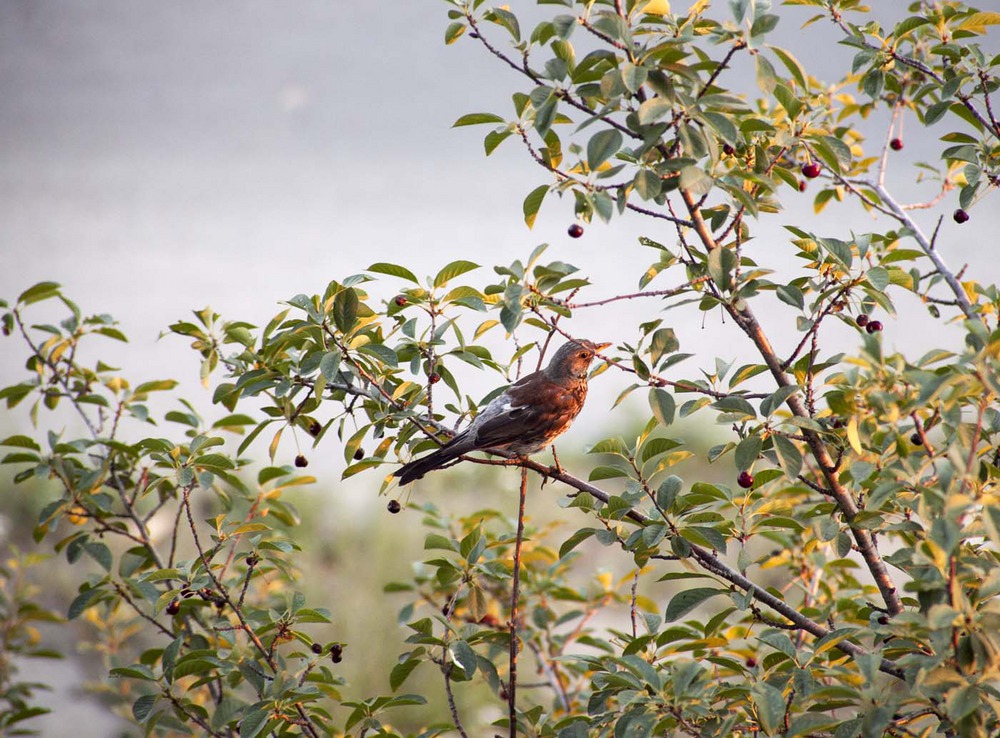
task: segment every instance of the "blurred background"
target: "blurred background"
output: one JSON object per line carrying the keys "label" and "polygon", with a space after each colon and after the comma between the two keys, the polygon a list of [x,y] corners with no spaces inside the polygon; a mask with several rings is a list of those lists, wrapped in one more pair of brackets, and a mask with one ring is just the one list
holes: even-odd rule
{"label": "blurred background", "polygon": [[[653,253],[635,245],[639,234],[673,245],[673,229],[633,216],[588,226],[582,239],[567,237],[573,205],[550,194],[532,231],[522,221],[523,196],[549,179],[511,139],[485,159],[481,141],[489,127],[450,128],[465,112],[511,113],[510,93],[526,88],[517,76],[465,36],[450,48],[443,43],[447,6],[444,2],[171,2],[123,0],[5,0],[0,8],[0,298],[10,299],[39,280],[58,281],[86,313],[110,313],[118,318],[130,344],[108,343],[102,357],[135,381],[178,377],[182,393],[209,417],[220,415],[197,380],[197,356],[175,337],[158,338],[169,324],[208,304],[225,317],[263,325],[296,293],[315,293],[376,261],[402,262],[418,273],[434,274],[443,264],[462,257],[484,265],[482,284],[493,276],[490,265],[525,258],[538,243],[550,243],[546,258],[572,262],[595,283],[580,297],[595,300],[635,288]],[[313,522],[307,531],[325,568],[303,587],[334,612],[341,638],[352,644],[344,669],[360,695],[386,688],[388,668],[370,668],[376,659],[349,658],[366,650],[360,630],[394,636],[395,606],[380,589],[422,555],[418,516],[386,516],[377,475],[340,483],[341,450],[330,446],[309,453],[319,484],[298,496]],[[750,356],[727,324],[689,308],[660,315],[661,303],[628,302],[575,316],[567,330],[596,340],[635,341],[621,327],[664,316],[697,366],[712,371],[716,354],[741,363]],[[42,723],[44,735],[103,736],[114,730],[79,694],[82,681],[102,674],[83,660],[23,667],[60,684],[47,701],[59,709]],[[810,193],[786,197],[788,210],[756,225],[754,247],[772,251],[788,244],[783,222],[848,239],[852,230],[872,229],[871,217],[846,207],[815,218]],[[814,74],[834,79],[849,66],[850,50],[829,45],[835,30],[825,21],[800,30],[809,13],[791,7],[773,40],[796,54]],[[629,378],[608,371],[597,382],[582,421],[560,445],[569,464],[593,440],[633,429],[644,401],[609,420],[607,411]],[[954,269],[973,261],[1000,223],[997,209],[977,208],[959,232],[948,216],[958,203],[954,192],[939,209],[916,216],[929,233],[942,213],[941,251]],[[884,342],[917,356],[929,347],[954,341],[918,302],[902,299],[900,321],[887,320]],[[934,158],[936,140],[905,126],[906,149],[894,155],[894,175],[901,198],[930,199],[934,185],[915,187],[915,161]],[[37,501],[15,500],[8,469],[0,469],[5,539],[14,540]],[[13,338],[0,342],[0,386],[19,381],[25,356]],[[329,495],[350,495],[357,516],[346,522],[323,515]],[[547,486],[531,514],[558,517],[557,491]],[[714,430],[693,425],[680,432],[696,450],[711,444]],[[26,411],[0,413],[0,434],[27,429]],[[488,483],[499,508],[514,512],[513,484]],[[854,330],[832,326],[829,339],[850,349],[860,343]],[[538,13],[532,2],[514,0],[524,28]],[[869,121],[873,151],[885,138],[885,119]],[[975,264],[977,279],[996,278],[996,261]],[[75,422],[65,412],[41,421],[58,430]],[[401,647],[377,637],[389,665]],[[766,323],[785,317],[776,306],[759,308]],[[753,69],[733,72],[753,95]],[[780,347],[795,345],[795,331],[776,331]],[[438,483],[428,482],[418,495],[439,500]],[[51,580],[56,592],[74,592],[75,582]],[[729,470],[697,471],[701,478],[729,478]],[[479,378],[483,392],[499,382],[492,376]],[[359,540],[374,541],[359,555]]]}

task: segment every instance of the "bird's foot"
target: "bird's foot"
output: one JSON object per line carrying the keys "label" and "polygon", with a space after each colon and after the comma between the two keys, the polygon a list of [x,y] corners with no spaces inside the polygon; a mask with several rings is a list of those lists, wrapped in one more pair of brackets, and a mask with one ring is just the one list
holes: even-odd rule
{"label": "bird's foot", "polygon": [[544,473],[541,487],[544,487],[549,480],[565,473],[564,469],[560,463],[554,446],[553,445],[552,450],[554,465],[548,467]]}
{"label": "bird's foot", "polygon": [[565,471],[560,462],[555,448],[556,447],[552,446],[552,452],[554,463],[554,473],[561,475],[565,473]]}

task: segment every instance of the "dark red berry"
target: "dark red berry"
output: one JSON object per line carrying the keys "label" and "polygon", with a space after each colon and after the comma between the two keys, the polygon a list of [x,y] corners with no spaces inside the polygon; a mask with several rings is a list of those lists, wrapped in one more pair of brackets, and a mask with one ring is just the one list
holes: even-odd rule
{"label": "dark red berry", "polygon": [[923,446],[923,440],[920,434],[915,432],[910,436],[910,440],[913,445],[919,446]]}
{"label": "dark red berry", "polygon": [[391,514],[395,514],[399,513],[401,509],[401,505],[398,500],[391,500],[387,505],[387,509]]}
{"label": "dark red berry", "polygon": [[842,418],[836,417],[830,421],[830,426],[835,429],[839,429],[844,427],[846,424]]}
{"label": "dark red berry", "polygon": [[738,475],[737,482],[741,488],[750,489],[754,483],[754,476],[748,471],[744,470]]}
{"label": "dark red berry", "polygon": [[955,210],[953,214],[953,218],[956,223],[962,224],[968,221],[970,218],[969,214],[963,209],[960,208]]}
{"label": "dark red berry", "polygon": [[874,321],[869,321],[865,328],[868,333],[872,334],[883,330],[883,324],[877,320],[872,320]]}
{"label": "dark red berry", "polygon": [[807,184],[805,180],[799,180],[798,183],[798,188],[800,192],[804,192],[807,188]]}
{"label": "dark red berry", "polygon": [[295,466],[301,468],[308,466],[308,459],[304,455],[300,454],[295,457],[294,462]]}
{"label": "dark red berry", "polygon": [[819,176],[821,172],[821,168],[819,164],[815,162],[811,162],[802,166],[801,171],[804,176],[811,179]]}
{"label": "dark red berry", "polygon": [[180,608],[180,601],[175,598],[170,601],[167,606],[166,609],[167,614],[171,615],[175,615],[179,612]]}
{"label": "dark red berry", "polygon": [[899,138],[894,138],[890,141],[889,145],[892,150],[897,151],[901,150],[904,146],[903,141]]}
{"label": "dark red berry", "polygon": [[322,653],[324,649],[319,643],[313,643],[311,646],[311,650],[313,653],[318,655]]}
{"label": "dark red berry", "polygon": [[360,447],[355,451],[353,456],[354,460],[359,461],[365,458],[365,452],[363,448]]}
{"label": "dark red berry", "polygon": [[867,314],[861,314],[856,317],[856,322],[859,327],[864,327],[868,324],[870,319]]}
{"label": "dark red berry", "polygon": [[394,298],[394,302],[396,306],[401,307],[405,306],[408,301],[406,297],[402,295],[399,295]]}
{"label": "dark red berry", "polygon": [[322,429],[321,424],[317,421],[312,421],[308,427],[308,431],[313,437],[318,436]]}
{"label": "dark red berry", "polygon": [[332,663],[341,663],[343,656],[343,645],[339,644],[332,644],[329,650]]}
{"label": "dark red berry", "polygon": [[735,151],[734,147],[730,144],[726,143],[723,147],[723,152],[727,155],[734,155]]}
{"label": "dark red berry", "polygon": [[881,615],[877,618],[877,622],[881,625],[887,625],[889,621],[889,618],[885,615]]}
{"label": "dark red berry", "polygon": [[260,561],[260,557],[252,553],[247,555],[245,560],[246,564],[250,568],[254,568]]}
{"label": "dark red berry", "polygon": [[748,668],[753,668],[757,666],[757,659],[751,656],[746,658],[745,663]]}
{"label": "dark red berry", "polygon": [[431,373],[428,377],[428,381],[430,384],[434,384],[438,383],[441,379],[440,375],[436,373]]}
{"label": "dark red berry", "polygon": [[570,225],[567,232],[570,237],[574,238],[578,238],[582,236],[584,232],[582,225],[575,223]]}

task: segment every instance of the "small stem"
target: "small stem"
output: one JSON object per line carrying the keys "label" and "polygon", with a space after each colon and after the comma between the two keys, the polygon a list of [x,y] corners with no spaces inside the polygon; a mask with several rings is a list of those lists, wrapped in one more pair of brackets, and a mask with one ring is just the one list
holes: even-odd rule
{"label": "small stem", "polygon": [[929,241],[919,227],[881,184],[877,184],[873,188],[886,204],[895,218],[912,232],[914,238],[926,255],[930,258],[938,272],[949,286],[956,298],[960,307],[968,319],[976,318],[976,314],[966,295],[964,289],[946,265],[934,246],[933,242]]}
{"label": "small stem", "polygon": [[517,738],[516,695],[517,678],[518,636],[518,608],[520,577],[520,560],[524,529],[524,519],[527,487],[528,469],[522,466],[516,540],[514,552],[512,590],[511,594],[510,619],[509,669],[508,698],[509,732],[510,738]]}

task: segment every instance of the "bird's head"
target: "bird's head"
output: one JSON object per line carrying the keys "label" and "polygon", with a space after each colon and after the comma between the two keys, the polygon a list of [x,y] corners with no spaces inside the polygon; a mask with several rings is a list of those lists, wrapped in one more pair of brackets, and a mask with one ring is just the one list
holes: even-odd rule
{"label": "bird's head", "polygon": [[611,343],[596,343],[586,340],[568,341],[559,348],[545,370],[546,374],[553,379],[562,377],[585,378],[589,368],[597,352],[611,345]]}

